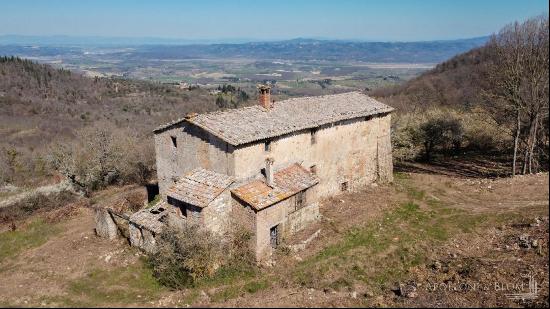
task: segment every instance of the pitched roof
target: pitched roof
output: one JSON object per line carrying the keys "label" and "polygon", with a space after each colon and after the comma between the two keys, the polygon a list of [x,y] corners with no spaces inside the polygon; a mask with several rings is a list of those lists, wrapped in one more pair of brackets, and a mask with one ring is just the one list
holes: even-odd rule
{"label": "pitched roof", "polygon": [[169,127],[182,121],[187,121],[207,131],[221,139],[235,146],[319,126],[344,120],[390,112],[395,109],[359,92],[349,92],[347,93],[310,97],[294,98],[274,103],[271,109],[267,110],[258,105],[236,109],[207,113],[179,120],[158,128],[155,132]]}
{"label": "pitched roof", "polygon": [[294,164],[284,169],[280,170],[274,174],[274,188],[269,187],[263,180],[256,179],[251,181],[230,191],[239,198],[257,210],[263,209],[287,198],[299,192],[311,187],[319,182],[318,178],[298,164]]}
{"label": "pitched roof", "polygon": [[234,181],[232,177],[204,169],[198,168],[185,175],[167,191],[167,195],[189,204],[202,208],[205,207],[227,188]]}

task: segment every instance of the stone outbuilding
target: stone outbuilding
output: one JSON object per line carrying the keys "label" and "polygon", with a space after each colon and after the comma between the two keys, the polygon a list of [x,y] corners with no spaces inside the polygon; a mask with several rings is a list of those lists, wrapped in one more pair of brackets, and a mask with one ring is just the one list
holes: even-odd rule
{"label": "stone outbuilding", "polygon": [[390,135],[391,114],[392,108],[359,92],[290,99],[278,102],[271,100],[270,87],[260,86],[258,105],[203,114],[192,114],[154,130],[157,171],[161,202],[151,208],[143,209],[133,214],[119,214],[114,211],[98,209],[96,213],[97,234],[111,239],[122,233],[129,238],[131,244],[148,252],[155,252],[157,237],[167,225],[180,226],[191,224],[199,225],[222,237],[236,225],[246,229],[253,235],[251,242],[258,261],[269,260],[274,249],[287,241],[292,242],[294,234],[320,218],[319,203],[322,199],[347,191],[357,190],[371,183],[392,181],[393,170]]}
{"label": "stone outbuilding", "polygon": [[174,208],[181,223],[197,223],[222,236],[233,225],[240,225],[250,230],[254,236],[253,243],[258,261],[268,259],[276,247],[297,232],[319,218],[319,200],[344,192],[357,190],[371,183],[392,181],[393,170],[390,135],[391,116],[392,108],[360,92],[297,98],[276,102],[271,99],[269,86],[260,86],[258,105],[203,114],[192,114],[154,130],[159,191],[165,206]]}

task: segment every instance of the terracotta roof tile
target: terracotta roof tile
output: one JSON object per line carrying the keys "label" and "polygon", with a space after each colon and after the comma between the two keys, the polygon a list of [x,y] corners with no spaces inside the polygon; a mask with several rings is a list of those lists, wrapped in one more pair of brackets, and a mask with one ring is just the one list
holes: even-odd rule
{"label": "terracotta roof tile", "polygon": [[258,211],[283,200],[299,192],[311,187],[319,182],[318,178],[298,164],[294,164],[284,169],[280,170],[274,174],[274,188],[269,187],[264,181],[258,179],[251,181],[230,191],[240,199],[250,205]]}

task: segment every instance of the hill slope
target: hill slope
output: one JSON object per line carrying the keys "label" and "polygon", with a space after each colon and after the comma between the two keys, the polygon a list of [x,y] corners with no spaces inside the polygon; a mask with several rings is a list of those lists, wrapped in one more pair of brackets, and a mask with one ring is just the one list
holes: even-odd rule
{"label": "hill slope", "polygon": [[370,93],[372,95],[403,111],[413,110],[419,107],[439,106],[470,107],[480,100],[480,95],[485,85],[484,77],[487,62],[489,58],[486,47],[479,47],[462,54],[456,56],[438,65],[434,68],[407,82],[398,86],[377,89]]}
{"label": "hill slope", "polygon": [[90,78],[65,70],[12,57],[0,57],[0,184],[5,171],[9,171],[11,182],[20,179],[23,183],[41,174],[47,173],[44,169],[44,163],[56,143],[72,140],[79,129],[86,127],[110,127],[128,130],[141,137],[144,145],[152,145],[152,130],[158,125],[182,116],[189,112],[204,112],[218,109],[215,100],[206,90],[198,89],[186,91],[173,86],[122,79],[98,78]]}

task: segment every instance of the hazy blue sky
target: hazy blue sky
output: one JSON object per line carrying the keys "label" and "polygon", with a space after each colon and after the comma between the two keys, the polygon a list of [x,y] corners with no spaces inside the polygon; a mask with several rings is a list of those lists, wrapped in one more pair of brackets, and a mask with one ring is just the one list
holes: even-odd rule
{"label": "hazy blue sky", "polygon": [[243,1],[233,0],[219,1],[197,0],[193,1],[89,0],[52,0],[44,1],[16,0],[8,1],[0,0],[0,34],[98,36],[153,37],[204,39],[250,38],[270,40],[303,37],[315,37],[345,39],[388,40],[423,40],[464,38],[486,35],[494,32],[509,22],[548,12],[548,0],[478,0],[426,0],[422,1],[402,0],[355,1],[348,0],[316,1],[283,0],[265,1]]}

